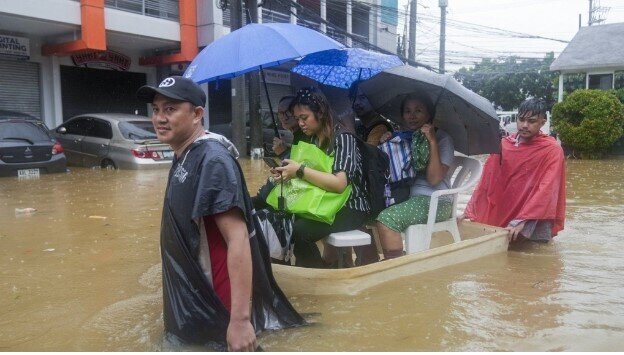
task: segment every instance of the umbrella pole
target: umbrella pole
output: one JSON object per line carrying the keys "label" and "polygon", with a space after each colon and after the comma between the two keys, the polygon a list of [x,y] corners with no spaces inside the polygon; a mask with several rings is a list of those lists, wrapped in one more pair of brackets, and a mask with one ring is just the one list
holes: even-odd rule
{"label": "umbrella pole", "polygon": [[262,66],[260,66],[260,70],[267,100],[268,103],[271,116],[274,127],[275,137],[280,138],[281,138],[279,132],[277,124],[272,107],[272,106],[268,89],[264,72]]}

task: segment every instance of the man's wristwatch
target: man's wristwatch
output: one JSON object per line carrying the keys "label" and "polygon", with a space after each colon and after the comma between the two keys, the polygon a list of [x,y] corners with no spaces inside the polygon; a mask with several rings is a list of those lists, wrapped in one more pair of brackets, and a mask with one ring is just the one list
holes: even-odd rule
{"label": "man's wristwatch", "polygon": [[296,172],[296,176],[301,179],[303,179],[304,174],[304,170],[306,166],[305,164],[301,164],[297,171]]}

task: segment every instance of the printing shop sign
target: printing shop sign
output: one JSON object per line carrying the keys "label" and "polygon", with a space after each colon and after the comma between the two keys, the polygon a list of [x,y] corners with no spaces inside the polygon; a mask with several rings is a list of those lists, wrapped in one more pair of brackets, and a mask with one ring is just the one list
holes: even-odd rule
{"label": "printing shop sign", "polygon": [[129,69],[131,62],[131,58],[121,53],[110,50],[102,51],[94,51],[90,50],[88,51],[83,51],[72,55],[71,58],[74,64],[77,66],[100,69],[105,68],[121,71],[125,71]]}
{"label": "printing shop sign", "polygon": [[5,58],[17,59],[22,60],[29,60],[30,56],[30,50],[29,39],[27,38],[11,36],[4,35],[0,35],[0,57]]}

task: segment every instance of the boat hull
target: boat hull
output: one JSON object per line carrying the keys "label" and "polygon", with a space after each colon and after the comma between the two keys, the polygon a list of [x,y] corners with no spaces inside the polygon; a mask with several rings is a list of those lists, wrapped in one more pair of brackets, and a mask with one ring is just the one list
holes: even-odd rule
{"label": "boat hull", "polygon": [[273,273],[281,289],[288,295],[356,295],[364,290],[389,281],[466,262],[490,255],[507,251],[508,246],[507,231],[501,228],[468,221],[464,221],[459,225],[462,241],[453,244],[452,238],[448,232],[438,232],[433,235],[431,249],[397,258],[363,266],[341,269],[321,269],[305,268],[275,264],[273,266]]}

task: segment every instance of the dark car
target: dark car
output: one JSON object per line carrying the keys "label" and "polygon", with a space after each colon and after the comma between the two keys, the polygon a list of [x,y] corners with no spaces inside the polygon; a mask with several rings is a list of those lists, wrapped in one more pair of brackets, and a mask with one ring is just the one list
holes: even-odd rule
{"label": "dark car", "polygon": [[49,173],[66,172],[66,159],[61,145],[49,132],[48,128],[43,121],[32,116],[20,112],[0,110],[0,176],[17,176],[21,178],[36,177],[43,173]]}
{"label": "dark car", "polygon": [[121,169],[137,169],[170,168],[174,152],[168,144],[164,144],[158,141],[151,119],[142,116],[118,113],[93,113],[78,115],[68,120],[54,130],[54,136],[64,145],[69,165]]}

